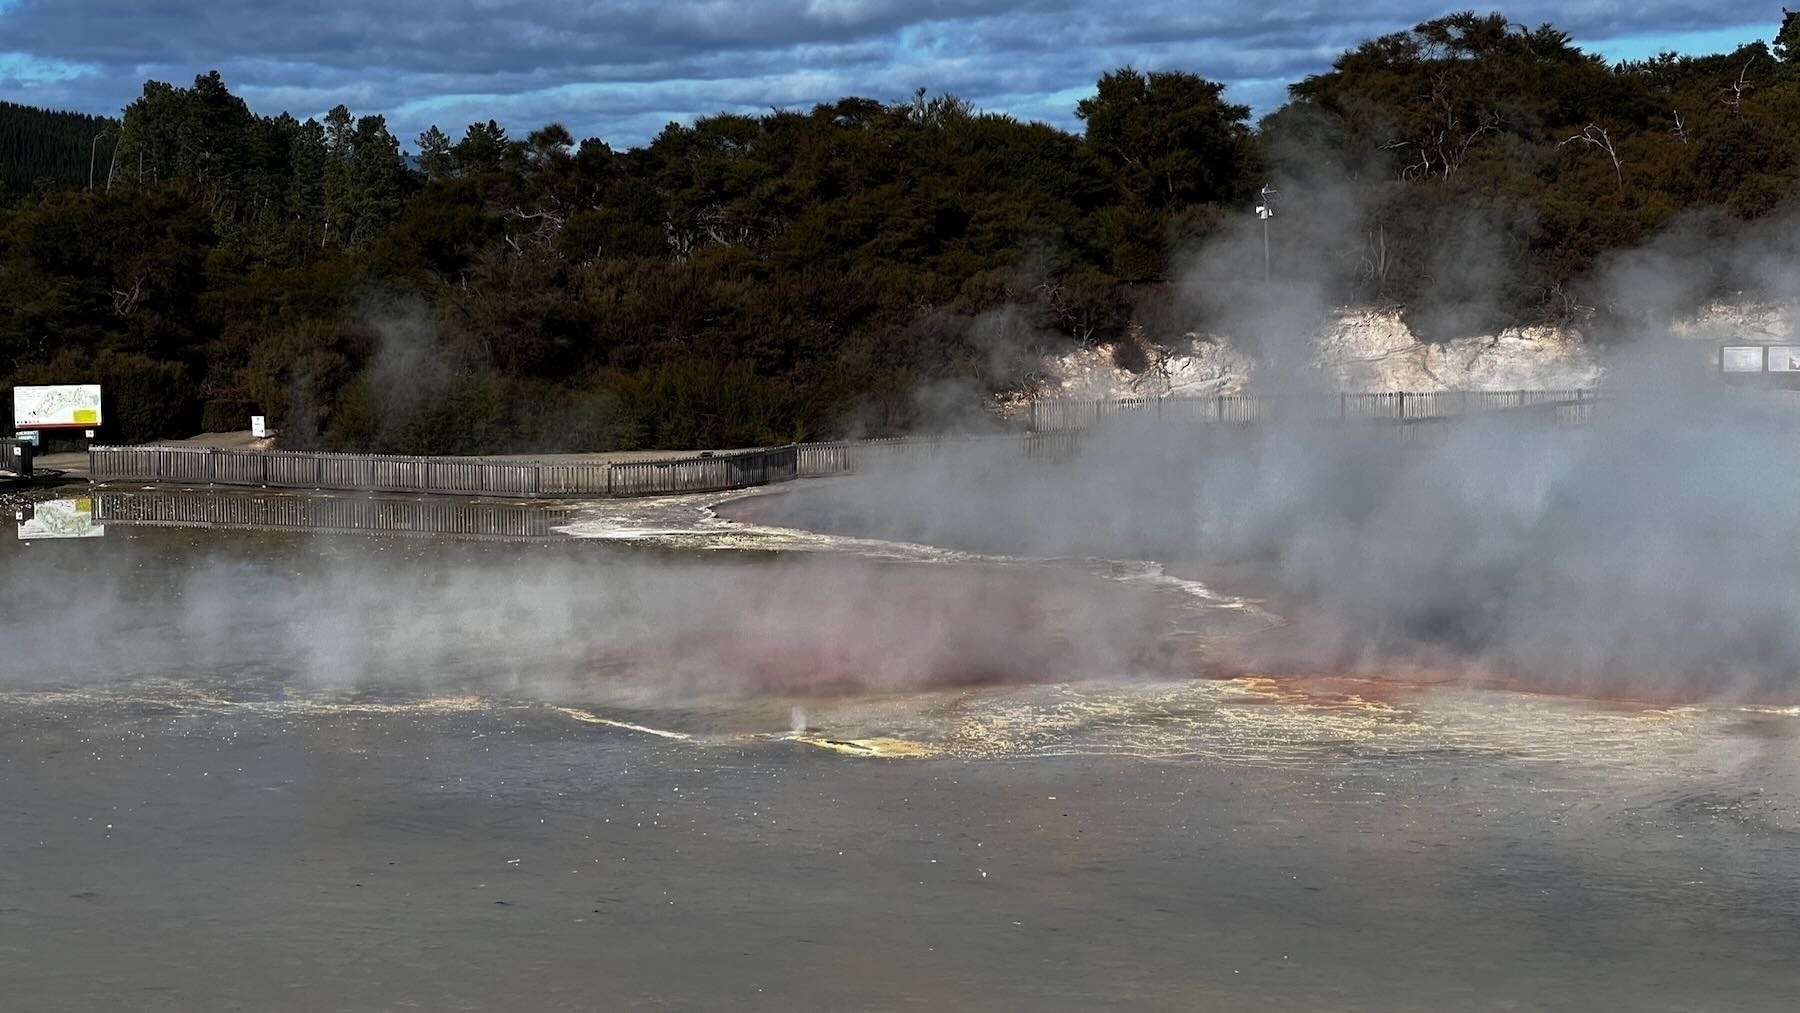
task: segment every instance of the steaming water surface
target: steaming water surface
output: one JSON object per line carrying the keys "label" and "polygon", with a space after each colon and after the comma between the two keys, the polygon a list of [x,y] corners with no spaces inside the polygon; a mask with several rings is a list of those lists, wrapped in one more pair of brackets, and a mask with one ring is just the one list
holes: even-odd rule
{"label": "steaming water surface", "polygon": [[1800,710],[1725,706],[1631,707],[1461,687],[1189,677],[1216,645],[1283,632],[1256,604],[1129,560],[1017,557],[726,523],[690,500],[594,508],[567,527],[583,539],[498,543],[111,526],[98,538],[0,542],[0,969],[12,1009],[745,1009],[1792,1009],[1800,998]]}

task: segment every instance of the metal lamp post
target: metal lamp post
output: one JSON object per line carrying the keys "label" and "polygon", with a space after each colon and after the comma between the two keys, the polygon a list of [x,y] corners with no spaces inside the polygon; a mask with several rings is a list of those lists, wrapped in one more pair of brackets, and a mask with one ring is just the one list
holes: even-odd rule
{"label": "metal lamp post", "polygon": [[1265,284],[1271,280],[1271,269],[1269,227],[1269,220],[1273,215],[1273,201],[1281,195],[1265,183],[1260,192],[1260,203],[1254,208],[1263,226],[1263,231],[1265,262]]}

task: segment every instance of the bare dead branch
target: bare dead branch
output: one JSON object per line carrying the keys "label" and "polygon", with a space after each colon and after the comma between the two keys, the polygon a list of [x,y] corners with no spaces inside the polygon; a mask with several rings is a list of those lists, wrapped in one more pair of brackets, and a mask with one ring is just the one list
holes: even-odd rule
{"label": "bare dead branch", "polygon": [[1722,89],[1720,101],[1737,115],[1742,116],[1742,104],[1747,94],[1755,88],[1755,84],[1748,79],[1748,71],[1754,62],[1753,58],[1745,63],[1737,78]]}
{"label": "bare dead branch", "polygon": [[142,300],[145,281],[143,277],[139,276],[133,280],[129,290],[120,290],[116,289],[111,292],[114,314],[123,317],[130,315]]}
{"label": "bare dead branch", "polygon": [[1578,142],[1603,151],[1607,154],[1614,168],[1619,188],[1623,191],[1622,161],[1607,130],[1589,122],[1580,133],[1575,134],[1559,143],[1559,148]]}

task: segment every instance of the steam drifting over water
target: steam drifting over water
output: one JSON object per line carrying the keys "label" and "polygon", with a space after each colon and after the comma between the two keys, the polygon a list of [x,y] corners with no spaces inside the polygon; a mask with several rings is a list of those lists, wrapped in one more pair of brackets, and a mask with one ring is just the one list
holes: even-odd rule
{"label": "steam drifting over water", "polygon": [[1715,387],[1702,362],[1617,373],[1609,401],[1585,428],[1571,429],[1530,413],[1486,417],[1454,427],[1440,441],[1403,443],[1375,428],[1296,425],[1234,433],[1200,432],[1121,420],[1092,435],[1078,463],[1062,470],[1001,460],[936,460],[908,472],[795,491],[758,510],[753,500],[736,509],[768,521],[901,538],[983,552],[1152,559],[1191,569],[1216,587],[1256,589],[1296,625],[1284,634],[1228,646],[1218,660],[1245,666],[1371,673],[1424,664],[1572,692],[1657,697],[1794,697],[1800,680],[1800,476],[1784,465],[1800,435],[1800,406],[1777,395]]}
{"label": "steam drifting over water", "polygon": [[[145,531],[115,524],[104,539],[12,546],[0,582],[8,598],[38,605],[6,622],[7,685],[42,687],[148,677],[178,679],[209,672],[278,679],[302,690],[508,693],[527,697],[662,703],[783,693],[893,692],[967,685],[1054,682],[1182,671],[1181,645],[1162,637],[1181,608],[1152,585],[1123,586],[1079,567],[1034,568],[940,554],[921,546],[879,548],[899,558],[819,551],[698,556],[686,548],[707,533],[656,531],[619,545],[596,542],[469,544],[306,536]],[[729,545],[755,540],[728,530]]]}

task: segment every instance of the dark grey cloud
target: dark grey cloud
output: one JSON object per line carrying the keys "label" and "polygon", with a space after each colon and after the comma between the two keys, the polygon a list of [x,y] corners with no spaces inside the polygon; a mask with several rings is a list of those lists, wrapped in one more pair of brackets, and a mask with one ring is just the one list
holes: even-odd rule
{"label": "dark grey cloud", "polygon": [[[642,143],[666,122],[710,113],[808,105],[850,94],[898,100],[920,86],[961,94],[983,107],[1073,127],[1072,106],[1102,72],[1127,64],[1151,69],[1180,68],[1230,83],[1232,98],[1265,111],[1280,102],[1285,84],[1326,67],[1345,47],[1462,6],[1400,0],[1380,0],[1352,9],[1338,1],[1298,0],[1273,8],[1188,0],[1146,0],[1130,5],[1089,0],[471,0],[310,0],[304,3],[234,0],[0,0],[0,94],[30,103],[115,113],[151,78],[182,82],[215,68],[260,111],[312,115],[341,102],[360,112],[386,112],[403,138],[436,121],[448,127],[494,116],[521,130],[554,120],[618,144]],[[1554,22],[1587,43],[1636,38],[1645,50],[1664,38],[1680,49],[1684,33],[1722,32],[1736,39],[1770,35],[1781,16],[1778,2],[1763,10],[1693,0],[1651,0],[1645,3],[1528,0],[1505,9],[1519,23]]]}

